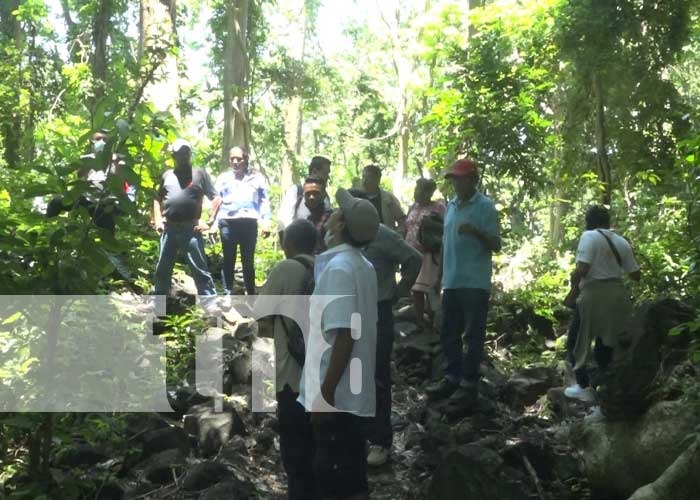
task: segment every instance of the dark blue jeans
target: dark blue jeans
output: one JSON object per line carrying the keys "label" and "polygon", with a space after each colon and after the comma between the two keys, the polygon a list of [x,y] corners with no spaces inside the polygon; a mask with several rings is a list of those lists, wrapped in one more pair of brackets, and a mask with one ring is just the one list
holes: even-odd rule
{"label": "dark blue jeans", "polygon": [[391,301],[380,301],[378,305],[377,340],[376,349],[375,383],[376,389],[376,403],[375,418],[371,420],[371,428],[368,439],[372,444],[387,447],[392,446],[393,434],[391,422],[392,385],[391,374],[391,357],[394,340],[394,321]]}
{"label": "dark blue jeans", "polygon": [[[461,289],[444,289],[442,302],[443,314],[441,333],[441,341],[444,355],[447,361],[446,376],[454,381],[466,380],[470,382],[478,382],[479,376],[479,368],[483,355],[487,316],[489,301],[489,292],[482,289],[465,288]],[[468,350],[465,360],[463,358],[463,344],[462,337],[466,327]]]}
{"label": "dark blue jeans", "polygon": [[223,255],[222,279],[226,292],[230,293],[233,289],[234,281],[234,271],[238,246],[240,246],[243,275],[246,292],[250,295],[255,294],[255,279],[254,256],[257,239],[257,220],[250,218],[243,218],[239,219],[223,219],[219,221],[220,232]]}
{"label": "dark blue jeans", "polygon": [[208,270],[204,248],[204,241],[201,234],[194,232],[194,223],[166,223],[161,237],[159,258],[155,273],[155,295],[166,295],[170,292],[172,274],[178,251],[183,251],[186,255],[187,261],[191,270],[199,295],[216,295],[215,289],[212,277]]}

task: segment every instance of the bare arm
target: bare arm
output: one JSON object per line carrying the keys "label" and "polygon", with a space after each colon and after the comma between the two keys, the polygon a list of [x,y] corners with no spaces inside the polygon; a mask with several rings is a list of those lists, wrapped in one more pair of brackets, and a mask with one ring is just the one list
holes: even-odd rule
{"label": "bare arm", "polygon": [[341,329],[337,329],[332,332],[335,336],[335,342],[332,349],[329,365],[325,379],[322,383],[321,392],[326,402],[332,406],[335,404],[335,393],[337,386],[345,371],[350,360],[353,348],[354,342],[351,335],[351,331],[348,327]]}
{"label": "bare arm", "polygon": [[160,200],[156,198],[153,203],[153,219],[154,227],[159,231],[163,230],[164,224],[162,212],[162,205]]}
{"label": "bare arm", "polygon": [[571,288],[578,288],[580,283],[581,279],[586,276],[590,269],[590,264],[580,261],[576,261],[576,267],[574,271],[571,276]]}
{"label": "bare arm", "polygon": [[403,296],[408,295],[420,272],[422,264],[422,257],[420,253],[402,239],[396,247],[399,253],[400,261],[399,259],[400,267],[401,279],[398,284],[397,289],[398,296]]}
{"label": "bare arm", "polygon": [[209,224],[213,223],[215,220],[219,210],[222,203],[222,199],[218,196],[216,196],[212,202],[212,204],[210,209]]}

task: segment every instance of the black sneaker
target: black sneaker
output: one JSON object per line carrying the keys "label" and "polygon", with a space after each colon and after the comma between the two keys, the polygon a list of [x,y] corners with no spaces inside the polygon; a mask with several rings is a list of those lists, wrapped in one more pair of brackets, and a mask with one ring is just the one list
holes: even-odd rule
{"label": "black sneaker", "polygon": [[438,382],[431,384],[426,387],[426,392],[430,400],[437,400],[444,399],[451,396],[459,387],[459,383],[454,382],[447,378],[443,378]]}

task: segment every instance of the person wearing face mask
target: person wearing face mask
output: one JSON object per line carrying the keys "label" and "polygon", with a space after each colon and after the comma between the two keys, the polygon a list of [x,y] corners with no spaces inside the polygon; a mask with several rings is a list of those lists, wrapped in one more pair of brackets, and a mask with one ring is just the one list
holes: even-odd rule
{"label": "person wearing face mask", "polygon": [[249,152],[241,147],[232,147],[229,154],[230,169],[220,174],[215,183],[217,197],[212,206],[210,222],[219,226],[224,260],[222,272],[223,282],[226,294],[232,293],[234,282],[234,272],[237,250],[240,245],[245,290],[248,295],[256,295],[254,257],[257,240],[258,222],[261,221],[263,238],[269,234],[270,207],[265,179],[260,173],[249,169]]}
{"label": "person wearing face mask", "polygon": [[[317,257],[315,263],[315,285],[310,313],[310,328],[305,362],[300,380],[299,402],[311,413],[315,446],[313,462],[321,498],[360,500],[368,499],[367,460],[365,445],[367,420],[375,416],[375,363],[377,332],[377,276],[371,264],[362,254],[362,248],[375,238],[379,227],[379,218],[370,201],[355,198],[342,188],[336,191],[335,199],[339,208],[332,213],[326,224],[326,240],[329,249]],[[336,296],[323,307],[313,307],[315,299],[323,303],[324,296]]]}
{"label": "person wearing face mask", "polygon": [[109,134],[107,130],[102,129],[93,133],[90,137],[90,148],[89,152],[80,156],[81,163],[77,171],[78,178],[88,182],[87,187],[81,187],[83,194],[79,196],[74,204],[66,205],[62,196],[55,197],[47,204],[46,217],[54,217],[77,206],[85,207],[92,217],[92,221],[96,226],[114,233],[115,229],[115,221],[114,217],[123,211],[120,205],[124,203],[135,202],[136,188],[126,180],[126,164],[124,156],[113,153],[110,147]]}
{"label": "person wearing face mask", "polygon": [[202,203],[204,195],[213,200],[217,195],[209,175],[204,169],[192,168],[192,146],[184,139],[178,139],[170,146],[175,168],[166,170],[162,177],[153,209],[154,226],[161,235],[160,255],[155,273],[155,295],[166,295],[170,292],[172,272],[178,252],[183,251],[186,255],[199,295],[216,295],[213,279],[209,272],[204,251],[204,241],[201,234],[209,228],[201,219]]}

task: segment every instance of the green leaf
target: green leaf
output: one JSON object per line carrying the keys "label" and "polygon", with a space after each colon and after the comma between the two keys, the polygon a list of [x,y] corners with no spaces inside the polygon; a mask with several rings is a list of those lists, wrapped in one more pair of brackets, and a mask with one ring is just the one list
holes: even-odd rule
{"label": "green leaf", "polygon": [[13,323],[20,319],[22,316],[22,312],[18,311],[13,314],[4,320],[2,321],[2,325],[8,325]]}

